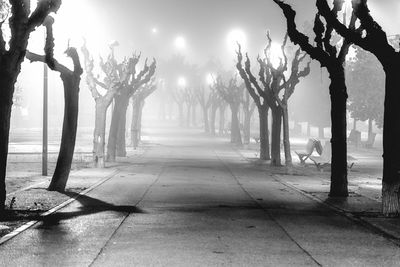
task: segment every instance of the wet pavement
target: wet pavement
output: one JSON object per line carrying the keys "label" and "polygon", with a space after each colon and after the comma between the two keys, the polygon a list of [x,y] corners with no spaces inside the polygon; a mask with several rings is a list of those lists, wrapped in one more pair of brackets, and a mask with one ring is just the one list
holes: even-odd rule
{"label": "wet pavement", "polygon": [[148,149],[142,156],[125,159],[129,163],[114,177],[63,209],[45,219],[0,247],[0,266],[7,266],[308,266],[398,266],[400,259],[400,248],[388,239],[329,209],[324,205],[287,186],[274,176],[268,173],[265,167],[254,166],[228,144],[193,131],[186,131],[184,137],[173,129],[161,136],[155,138],[157,144]]}

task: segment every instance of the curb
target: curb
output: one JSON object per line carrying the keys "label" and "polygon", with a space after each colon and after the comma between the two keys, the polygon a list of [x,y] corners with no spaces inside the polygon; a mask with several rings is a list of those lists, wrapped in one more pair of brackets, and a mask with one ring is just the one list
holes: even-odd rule
{"label": "curb", "polygon": [[385,238],[400,248],[400,238],[393,235],[381,228],[365,220],[360,217],[355,215],[352,213],[339,208],[335,206],[325,202],[321,199],[290,184],[279,179],[276,175],[272,175],[274,180],[291,189],[316,202],[340,215],[345,217],[353,222],[358,224],[379,235]]}
{"label": "curb", "polygon": [[[364,227],[372,232],[381,236],[385,238],[396,246],[400,247],[400,238],[373,224],[352,213],[339,208],[335,206],[325,202],[321,199],[290,184],[279,179],[277,175],[270,175],[274,180],[291,189],[316,202],[331,210],[339,215],[343,216],[355,223]],[[248,158],[243,155],[240,150],[234,148],[234,150],[239,156],[243,158],[247,161],[250,162]],[[371,200],[377,201],[375,198]],[[367,198],[369,197],[363,196]]]}
{"label": "curb", "polygon": [[[85,190],[81,192],[76,196],[69,199],[55,207],[41,214],[40,216],[44,217],[56,212],[57,211],[61,209],[70,204],[80,197],[80,196],[85,195],[94,189],[112,178],[120,172],[121,171],[117,169],[112,172],[112,173]],[[2,245],[11,239],[38,223],[39,221],[35,220],[34,221],[30,221],[19,227],[10,233],[4,236],[0,239],[0,246]]]}

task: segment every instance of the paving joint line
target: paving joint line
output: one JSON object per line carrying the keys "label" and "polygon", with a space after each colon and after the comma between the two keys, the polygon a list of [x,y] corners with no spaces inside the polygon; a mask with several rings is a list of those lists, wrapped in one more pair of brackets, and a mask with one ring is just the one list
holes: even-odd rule
{"label": "paving joint line", "polygon": [[[54,213],[70,204],[76,200],[80,197],[87,194],[88,193],[109,180],[119,173],[122,170],[118,169],[115,169],[112,173],[85,190],[79,193],[78,195],[71,198],[45,212],[41,214],[40,213],[40,217],[45,217],[53,213]],[[4,236],[0,239],[0,246],[33,226],[39,222],[41,221],[39,220],[32,220],[19,227],[10,233]]]}
{"label": "paving joint line", "polygon": [[400,247],[400,239],[386,231],[363,219],[362,217],[355,215],[351,212],[342,209],[334,205],[328,203],[319,198],[292,185],[279,179],[276,175],[272,175],[273,179],[283,185],[322,205],[327,208],[357,224],[362,226],[370,231],[383,237],[392,243],[399,247]]}
{"label": "paving joint line", "polygon": [[[109,180],[121,172],[121,169],[127,166],[123,164],[115,167],[114,172],[104,178],[85,190],[79,193],[77,196],[70,198],[64,202],[39,215],[42,217],[44,217],[56,212],[70,204],[76,200],[80,197],[88,193]],[[26,223],[14,230],[10,233],[0,238],[0,246],[23,232],[27,230],[39,222],[38,220],[33,220]],[[150,150],[146,146],[143,153],[137,156],[137,160],[141,158]],[[31,185],[33,186],[28,186],[25,190],[30,188],[36,185]],[[9,193],[12,194],[16,192],[16,191]],[[78,172],[79,170],[74,171]],[[41,182],[43,183],[47,181]]]}
{"label": "paving joint line", "polygon": [[240,182],[238,178],[229,167],[219,156],[215,150],[214,151],[218,159],[228,171],[235,180],[236,181],[238,185],[253,202],[270,217],[270,218],[287,236],[298,248],[302,251],[315,263],[319,266],[324,266],[316,260],[312,255],[295,240],[289,233],[273,216],[269,211],[269,210],[265,208],[253,197],[251,195],[243,186]]}
{"label": "paving joint line", "polygon": [[[277,177],[279,175],[272,175],[274,180],[291,189],[316,202],[333,211],[338,214],[357,224],[362,226],[370,231],[383,237],[395,245],[400,247],[400,239],[394,235],[375,225],[365,220],[361,217],[355,215],[351,212],[346,211],[342,209],[331,204],[325,202],[321,199],[311,194],[300,189],[293,185],[283,181]],[[239,150],[234,148],[237,154],[239,155],[247,161],[252,162],[242,154]],[[367,197],[365,198],[372,199]],[[321,180],[325,181],[324,179]]]}
{"label": "paving joint line", "polygon": [[[96,261],[102,254],[104,250],[108,245],[117,232],[128,218],[132,214],[128,212],[121,221],[108,239],[104,244],[95,257],[92,261],[88,266],[93,266],[93,265]],[[165,161],[162,166],[161,170],[157,176],[157,177],[148,187],[141,197],[134,205],[135,207],[139,205],[141,201],[145,198],[146,195],[150,190],[159,180],[165,169]],[[138,158],[141,158],[146,154],[148,150],[147,150]]]}

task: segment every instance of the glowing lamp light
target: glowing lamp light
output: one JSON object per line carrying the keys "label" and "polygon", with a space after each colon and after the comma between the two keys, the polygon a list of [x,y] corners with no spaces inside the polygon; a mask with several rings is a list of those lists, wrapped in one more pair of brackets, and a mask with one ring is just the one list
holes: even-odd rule
{"label": "glowing lamp light", "polygon": [[178,80],[178,86],[182,87],[186,87],[186,85],[187,83],[185,78],[183,77],[179,77]]}
{"label": "glowing lamp light", "polygon": [[180,49],[184,49],[186,46],[186,41],[184,37],[180,36],[178,36],[175,40],[174,45],[175,43],[176,48]]}
{"label": "glowing lamp light", "polygon": [[268,56],[270,57],[271,62],[274,67],[278,67],[281,61],[284,57],[281,46],[280,44],[272,42],[271,45]]}
{"label": "glowing lamp light", "polygon": [[207,74],[206,79],[207,84],[209,85],[213,85],[215,83],[215,79],[213,74],[212,73],[208,73],[210,74]]}
{"label": "glowing lamp light", "polygon": [[243,47],[247,46],[246,45],[246,34],[240,29],[233,29],[228,33],[226,41],[228,47],[231,52],[235,52],[236,51],[238,47],[238,43]]}

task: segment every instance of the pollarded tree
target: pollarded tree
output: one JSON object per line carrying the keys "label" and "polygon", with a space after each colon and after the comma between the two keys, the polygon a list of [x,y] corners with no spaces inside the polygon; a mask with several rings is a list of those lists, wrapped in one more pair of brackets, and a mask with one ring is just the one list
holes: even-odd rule
{"label": "pollarded tree", "polygon": [[[210,131],[209,114],[209,110],[212,103],[212,92],[208,90],[208,92],[204,86],[200,86],[195,92],[198,102],[203,112],[203,117],[204,129],[205,133],[209,133]],[[215,127],[214,130],[215,132]]]}
{"label": "pollarded tree", "polygon": [[250,134],[251,128],[251,119],[256,107],[256,105],[252,99],[248,91],[249,90],[243,90],[242,104],[242,109],[244,114],[243,123],[243,142],[244,144],[248,144],[250,143],[251,133]]}
{"label": "pollarded tree", "polygon": [[144,85],[136,91],[132,97],[132,111],[131,134],[131,142],[134,149],[138,147],[140,140],[141,142],[142,124],[142,120],[143,110],[145,103],[146,98],[148,97],[156,91],[158,87],[157,81],[156,81],[154,76],[148,83]]}
{"label": "pollarded tree", "polygon": [[65,103],[64,112],[64,116],[60,149],[55,170],[50,184],[48,188],[51,191],[55,191],[64,192],[70,171],[74,152],[76,138],[78,117],[79,95],[79,88],[81,77],[83,70],[80,63],[79,56],[75,48],[70,47],[65,51],[66,55],[72,59],[74,68],[72,71],[58,62],[53,56],[54,46],[54,42],[52,26],[54,22],[53,18],[48,16],[44,22],[44,26],[46,27],[46,33],[45,56],[38,55],[27,51],[25,56],[32,62],[44,62],[51,70],[59,72],[64,86],[64,99]]}
{"label": "pollarded tree", "polygon": [[[400,68],[400,52],[395,49],[389,42],[386,34],[380,25],[374,19],[370,14],[368,7],[367,0],[362,0],[352,1],[352,21],[360,23],[359,28],[352,27],[348,27],[338,20],[336,14],[329,10],[329,6],[326,0],[317,0],[317,6],[320,13],[335,29],[340,34],[347,40],[374,54],[381,63],[386,75],[384,113],[383,140],[383,177],[382,182],[383,186],[382,193],[382,201],[383,213],[387,216],[398,216],[400,212],[400,142],[399,138],[400,134],[400,122],[399,118],[400,110],[400,75],[397,73]],[[335,0],[334,4],[339,5],[340,0]]]}
{"label": "pollarded tree", "polygon": [[128,69],[129,77],[117,94],[114,97],[114,110],[113,110],[111,122],[107,147],[107,160],[111,162],[115,161],[117,155],[122,157],[126,156],[125,134],[126,130],[126,114],[130,99],[135,92],[143,85],[150,81],[151,77],[155,74],[156,66],[155,58],[150,66],[149,66],[146,59],[144,67],[138,74],[136,71],[136,67],[142,55],[135,55],[122,64],[121,69]]}
{"label": "pollarded tree", "polygon": [[269,134],[268,117],[270,108],[268,103],[265,98],[266,94],[261,87],[258,82],[256,77],[252,73],[250,60],[248,56],[247,57],[244,68],[243,65],[243,57],[240,45],[237,55],[238,62],[236,66],[242,79],[243,79],[247,90],[253,99],[257,107],[259,116],[260,146],[260,160],[271,160],[270,153]]}
{"label": "pollarded tree", "polygon": [[194,88],[190,87],[185,87],[183,91],[184,101],[186,108],[186,126],[188,127],[197,125],[196,124],[195,120],[196,118],[196,114],[197,99]]}
{"label": "pollarded tree", "polygon": [[[105,167],[105,142],[107,110],[112,102],[115,95],[121,87],[122,84],[126,83],[129,77],[127,70],[118,72],[118,64],[115,59],[114,54],[114,45],[110,46],[111,52],[106,62],[101,59],[100,66],[105,76],[104,81],[100,82],[93,72],[94,66],[94,61],[89,52],[86,46],[86,40],[81,49],[84,56],[84,64],[86,75],[86,81],[93,98],[95,101],[95,124],[93,138],[93,161],[96,167],[103,168]],[[97,87],[97,86],[101,87],[105,92],[103,95]]]}
{"label": "pollarded tree", "polygon": [[244,86],[238,83],[236,77],[230,79],[229,83],[225,84],[220,76],[217,78],[214,86],[222,98],[229,104],[231,112],[231,143],[239,145],[242,145],[242,141],[240,128],[239,113],[240,105],[241,105],[244,88]]}
{"label": "pollarded tree", "polygon": [[[264,89],[265,99],[272,111],[273,117],[272,142],[272,150],[273,158],[277,158],[280,153],[280,148],[281,134],[280,129],[282,120],[283,128],[283,140],[285,156],[285,162],[286,166],[292,166],[292,161],[289,134],[289,116],[288,101],[294,92],[296,87],[300,81],[300,78],[307,76],[310,72],[310,63],[300,71],[300,65],[306,57],[306,53],[301,53],[300,47],[295,53],[291,62],[291,72],[288,74],[288,60],[286,48],[288,36],[286,34],[281,49],[283,57],[280,61],[276,68],[274,65],[274,56],[271,51],[272,43],[269,33],[267,35],[268,43],[264,51],[264,59],[258,58],[260,68],[259,77]],[[272,160],[273,165],[280,165],[279,161],[274,164],[274,160]]]}
{"label": "pollarded tree", "polygon": [[[300,81],[300,78],[306,77],[310,72],[310,60],[304,68],[300,70],[300,65],[305,58],[307,54],[302,54],[300,49],[298,49],[293,57],[291,64],[291,72],[289,76],[284,78],[284,82],[281,86],[283,91],[283,94],[280,98],[279,94],[275,94],[276,100],[282,109],[283,111],[283,139],[285,154],[285,161],[286,165],[292,165],[292,161],[290,143],[289,117],[288,101],[293,94],[296,88]],[[282,49],[284,54],[286,58],[286,52]],[[284,72],[278,75],[285,75],[285,72]],[[274,71],[271,72],[274,73]]]}
{"label": "pollarded tree", "polygon": [[[337,43],[334,39],[334,29],[332,23],[328,22],[324,24],[321,19],[321,14],[317,14],[314,21],[315,45],[311,44],[308,37],[299,31],[295,22],[296,12],[287,4],[280,0],[274,0],[283,11],[287,21],[288,34],[292,42],[299,45],[301,49],[310,55],[310,57],[320,62],[321,66],[326,68],[329,73],[331,81],[329,89],[331,100],[331,125],[332,137],[331,141],[332,147],[331,172],[331,178],[330,197],[348,197],[347,160],[347,120],[346,116],[347,108],[347,89],[345,81],[345,74],[344,65],[351,43],[348,39],[343,39],[340,47],[332,42]],[[329,10],[336,18],[342,10],[344,1],[338,0]],[[355,21],[353,15],[349,27],[355,29]]]}
{"label": "pollarded tree", "polygon": [[172,90],[172,91],[171,95],[178,108],[179,124],[180,127],[183,127],[185,123],[184,120],[184,108],[185,98],[184,91],[179,88],[175,88],[175,90]]}
{"label": "pollarded tree", "polygon": [[356,55],[354,59],[347,66],[348,68],[347,77],[349,92],[349,101],[350,103],[348,107],[351,113],[352,118],[361,121],[368,121],[368,140],[372,140],[373,129],[373,120],[380,127],[382,127],[384,92],[384,72],[378,60],[370,53],[360,48],[357,48]]}
{"label": "pollarded tree", "polygon": [[228,104],[221,96],[221,102],[220,102],[218,110],[219,110],[219,126],[218,133],[220,136],[224,136],[226,133],[226,129],[225,125],[226,121],[226,112],[228,105]]}
{"label": "pollarded tree", "polygon": [[[57,12],[61,4],[61,0],[42,0],[38,1],[36,8],[32,13],[29,0],[9,0],[9,9],[3,0],[0,5],[3,10],[2,20],[0,22],[0,115],[0,210],[0,215],[4,209],[4,204],[6,197],[6,190],[5,183],[8,148],[12,102],[14,91],[14,87],[18,76],[21,70],[21,65],[25,57],[28,41],[31,33],[39,26],[40,26],[48,15],[53,12]],[[11,33],[8,43],[6,36],[6,31],[3,27],[5,22],[9,22],[8,25]]]}
{"label": "pollarded tree", "polygon": [[210,131],[211,135],[215,136],[216,135],[215,124],[216,120],[216,116],[218,109],[222,106],[220,105],[225,105],[224,101],[221,98],[215,87],[210,85],[210,103],[211,101],[210,107],[211,105],[210,112]]}

